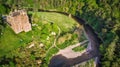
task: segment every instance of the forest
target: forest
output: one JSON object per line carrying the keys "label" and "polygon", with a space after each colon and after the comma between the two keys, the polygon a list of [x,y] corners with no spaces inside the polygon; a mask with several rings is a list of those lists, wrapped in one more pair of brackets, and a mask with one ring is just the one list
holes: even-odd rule
{"label": "forest", "polygon": [[[92,27],[98,35],[102,42],[100,45],[100,51],[101,59],[100,57],[101,66],[104,67],[119,67],[120,63],[120,1],[118,0],[0,0],[0,67],[47,67],[50,59],[53,53],[54,54],[58,51],[59,47],[61,49],[66,47],[70,45],[70,44],[74,44],[85,39],[84,35],[83,37],[82,35],[81,39],[78,39],[76,33],[71,33],[73,30],[78,24],[73,20],[66,17],[66,16],[55,13],[39,12],[40,9],[47,10],[59,11],[68,13],[81,18],[85,20],[88,24],[92,26]],[[28,14],[32,19],[32,31],[25,33],[23,32],[19,34],[18,35],[13,32],[9,26],[5,20],[4,22],[3,16],[8,15],[10,11],[14,11],[16,9],[23,9],[27,10]],[[93,67],[93,60],[88,61],[84,66],[79,66],[82,67]],[[58,48],[52,48],[50,47],[52,43],[56,43],[58,47]],[[82,50],[86,47],[81,47],[83,48],[77,48],[73,50],[80,51]],[[35,46],[31,48],[25,48],[34,43],[36,45]],[[47,37],[47,42],[46,40]]]}

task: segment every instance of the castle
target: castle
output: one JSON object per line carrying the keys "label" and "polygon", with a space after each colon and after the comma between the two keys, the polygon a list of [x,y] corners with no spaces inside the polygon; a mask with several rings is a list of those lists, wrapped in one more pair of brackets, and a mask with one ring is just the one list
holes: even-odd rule
{"label": "castle", "polygon": [[13,12],[9,12],[11,13],[7,16],[6,20],[15,33],[17,34],[23,31],[27,32],[31,30],[31,24],[30,24],[28,16],[26,11],[24,10],[16,10]]}

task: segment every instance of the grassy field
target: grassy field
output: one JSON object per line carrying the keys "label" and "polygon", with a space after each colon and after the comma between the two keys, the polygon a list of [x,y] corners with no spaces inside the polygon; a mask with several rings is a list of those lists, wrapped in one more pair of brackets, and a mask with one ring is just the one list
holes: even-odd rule
{"label": "grassy field", "polygon": [[31,39],[31,35],[30,32],[26,33],[23,32],[19,34],[18,35],[14,33],[12,29],[8,26],[7,26],[2,33],[3,33],[0,39],[0,57],[6,54],[10,51],[21,46],[23,46],[29,42],[30,42],[32,38]]}

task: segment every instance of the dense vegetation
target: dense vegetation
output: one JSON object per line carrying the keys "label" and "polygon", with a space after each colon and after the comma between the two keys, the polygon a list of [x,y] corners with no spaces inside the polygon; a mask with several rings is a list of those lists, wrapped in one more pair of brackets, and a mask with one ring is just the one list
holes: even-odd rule
{"label": "dense vegetation", "polygon": [[[120,63],[119,64],[120,60],[120,33],[120,5],[119,0],[1,0],[0,3],[0,16],[3,15],[8,14],[10,10],[19,9],[26,9],[33,8],[36,13],[38,10],[39,9],[56,10],[58,11],[67,12],[77,16],[84,19],[88,23],[92,26],[99,35],[103,42],[100,49],[101,51],[101,58],[102,66],[105,67],[119,67]],[[33,32],[37,30],[33,26],[33,30],[35,30],[27,33],[22,33],[18,35],[14,36],[10,35],[14,32],[8,31],[5,30],[7,29],[11,29],[5,24],[7,23],[3,23],[3,21],[0,17],[0,30],[1,34],[0,39],[0,47],[4,47],[3,43],[6,45],[12,45],[19,43],[24,44],[34,41],[33,39],[32,41],[30,37],[28,37],[28,36],[32,37],[33,33],[35,38],[37,34],[38,36],[40,33],[39,34],[35,32]],[[12,44],[8,44],[8,42],[7,40],[3,40],[8,34],[11,41],[13,39],[10,37],[14,37],[14,38],[17,36],[22,37],[23,41],[26,40],[28,40],[24,42],[24,43],[20,41],[13,44],[14,43],[10,42]],[[20,48],[16,49],[14,49],[20,51],[22,54],[22,51],[27,51],[29,54],[29,49]],[[0,48],[0,54],[3,56],[6,50],[4,48]],[[13,63],[15,60],[12,61],[7,64],[14,65],[14,63]],[[9,46],[8,50],[12,48],[13,47]],[[56,32],[57,32],[59,31],[57,30],[59,29],[55,28]],[[50,25],[49,23],[46,25],[44,26],[48,26]],[[6,35],[3,36],[2,33],[3,35],[6,31]],[[0,60],[0,64],[6,64],[1,62]],[[36,19],[35,22],[38,22],[38,19]],[[7,59],[5,62],[10,60],[11,59]],[[46,21],[49,22],[54,21],[52,20],[50,21]],[[39,39],[34,38],[34,39],[39,40]],[[1,40],[4,41],[4,42],[1,42]],[[17,55],[17,53],[12,53],[15,54]],[[33,55],[30,55],[31,59],[32,58],[31,56]],[[27,35],[27,36],[23,36],[25,35],[23,34]],[[72,41],[68,41],[68,43],[70,42]],[[43,51],[44,53],[44,49],[43,47]],[[56,24],[52,24],[55,25],[56,27]],[[2,58],[5,59],[6,57]],[[50,16],[53,17],[53,15]],[[16,38],[16,39],[20,39],[18,38]],[[19,47],[19,45],[16,46]],[[45,50],[47,48],[46,46]],[[19,55],[18,58],[20,58]],[[49,14],[44,14],[47,15]],[[53,49],[56,50],[58,49]],[[38,51],[34,52],[35,53]],[[44,30],[43,32],[45,32]],[[63,32],[65,32],[64,30]],[[36,46],[35,48],[37,48]],[[4,49],[4,51],[2,50]],[[39,57],[41,57],[40,55]],[[43,59],[42,57],[41,59]],[[21,61],[20,59],[19,61]],[[47,33],[48,35],[48,32]],[[3,54],[2,52],[3,51]],[[9,57],[9,54],[8,55]]]}

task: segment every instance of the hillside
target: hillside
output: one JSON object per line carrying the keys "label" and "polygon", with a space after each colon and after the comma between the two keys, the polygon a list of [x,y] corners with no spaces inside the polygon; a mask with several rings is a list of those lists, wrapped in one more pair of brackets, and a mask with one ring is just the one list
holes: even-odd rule
{"label": "hillside", "polygon": [[[102,42],[101,46],[100,47],[101,58],[100,60],[103,67],[119,67],[120,63],[120,51],[120,33],[120,5],[119,0],[24,0],[26,1],[20,0],[0,0],[0,58],[0,65],[3,67],[15,66],[18,65],[18,67],[25,66],[23,65],[30,66],[35,66],[38,62],[38,66],[47,67],[48,64],[51,56],[51,54],[55,54],[58,50],[60,48],[62,49],[70,45],[74,44],[83,40],[86,39],[83,35],[83,33],[80,35],[83,37],[79,38],[79,36],[75,33],[77,32],[73,32],[78,26],[78,24],[72,19],[63,15],[55,13],[39,12],[38,13],[39,9],[50,10],[65,12],[74,15],[83,19],[89,24],[91,25],[91,26],[99,36],[101,38]],[[10,11],[12,11],[16,9],[24,9],[28,10],[28,13],[28,14],[31,19],[32,26],[32,30],[26,33],[24,32],[18,33],[20,34],[15,34],[8,24],[2,19],[3,14],[4,15],[8,15]],[[86,63],[88,64],[83,64],[82,66],[88,67],[92,67],[93,59]],[[48,53],[46,57],[46,53],[47,51],[53,43],[57,43],[57,47],[55,48],[53,47]],[[80,47],[76,48],[75,47],[75,51],[80,51],[87,47],[78,48]],[[56,37],[57,41],[55,42]],[[33,10],[29,11],[31,9]],[[45,46],[42,45],[47,45]]]}

